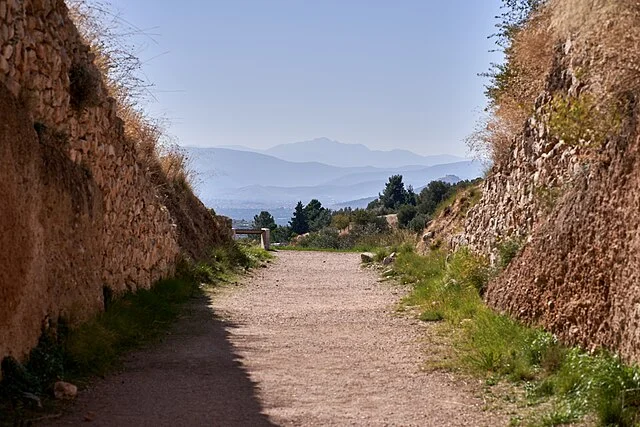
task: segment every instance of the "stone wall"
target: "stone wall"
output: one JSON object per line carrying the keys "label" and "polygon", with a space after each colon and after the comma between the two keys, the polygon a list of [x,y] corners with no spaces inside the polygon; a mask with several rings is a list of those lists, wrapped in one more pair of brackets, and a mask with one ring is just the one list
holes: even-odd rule
{"label": "stone wall", "polygon": [[[536,102],[536,110],[512,145],[510,158],[492,168],[484,183],[482,200],[470,211],[465,224],[465,237],[473,249],[495,259],[498,245],[509,238],[522,242],[522,251],[499,277],[490,284],[485,295],[488,304],[530,324],[544,326],[568,344],[579,344],[589,349],[604,347],[620,353],[626,360],[640,362],[640,190],[640,139],[638,97],[629,86],[628,101],[620,129],[606,139],[567,144],[550,130],[553,95],[574,96],[602,87],[579,81],[574,65],[584,61],[584,52],[574,52],[568,41],[559,52],[545,91]],[[608,70],[593,66],[590,76],[593,81]]]}
{"label": "stone wall", "polygon": [[[0,179],[2,190],[0,208],[1,242],[0,271],[0,356],[11,355],[22,358],[36,342],[43,326],[61,316],[73,322],[83,320],[103,307],[103,287],[109,287],[115,294],[150,286],[158,279],[172,274],[180,249],[176,222],[167,206],[170,195],[158,189],[157,179],[140,160],[135,144],[125,138],[122,121],[116,115],[116,101],[108,96],[101,75],[93,64],[94,57],[71,21],[64,0],[0,0],[0,103],[2,107],[0,125]],[[197,213],[198,232],[211,236],[222,229],[197,199],[189,199],[190,207],[173,206],[182,210],[181,224],[186,223],[184,216]],[[221,237],[207,239],[207,244],[221,241]]]}

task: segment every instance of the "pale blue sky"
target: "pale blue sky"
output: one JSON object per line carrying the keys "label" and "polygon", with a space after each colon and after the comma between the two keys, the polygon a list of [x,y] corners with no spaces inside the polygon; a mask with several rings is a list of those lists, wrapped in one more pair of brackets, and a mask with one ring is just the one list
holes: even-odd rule
{"label": "pale blue sky", "polygon": [[404,148],[423,154],[467,154],[464,139],[472,130],[486,102],[483,93],[484,78],[478,77],[499,56],[488,52],[494,45],[487,37],[494,29],[495,17],[499,12],[500,0],[181,0],[110,0],[113,8],[120,11],[123,18],[153,34],[153,40],[144,37],[136,39],[142,46],[141,57],[146,60],[145,73],[155,84],[156,103],[150,104],[150,109],[172,120],[170,131],[184,145],[207,146],[238,144],[261,148],[323,136],[349,143],[362,143],[376,149]]}

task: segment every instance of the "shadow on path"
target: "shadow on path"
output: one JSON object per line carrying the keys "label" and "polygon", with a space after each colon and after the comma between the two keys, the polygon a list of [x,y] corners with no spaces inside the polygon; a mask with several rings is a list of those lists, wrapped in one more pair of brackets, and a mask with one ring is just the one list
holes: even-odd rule
{"label": "shadow on path", "polygon": [[250,379],[229,341],[227,329],[235,325],[217,318],[210,307],[208,297],[199,297],[186,308],[186,315],[178,322],[164,341],[150,348],[136,352],[126,359],[122,373],[108,376],[80,394],[77,403],[70,408],[70,412],[50,425],[76,425],[84,421],[88,413],[93,420],[89,425],[100,426],[274,426],[263,413],[261,404],[257,397],[257,386]]}

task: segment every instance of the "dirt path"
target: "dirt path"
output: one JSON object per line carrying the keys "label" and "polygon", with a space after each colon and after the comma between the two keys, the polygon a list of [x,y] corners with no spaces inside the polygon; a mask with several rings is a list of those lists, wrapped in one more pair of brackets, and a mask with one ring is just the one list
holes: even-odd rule
{"label": "dirt path", "polygon": [[423,326],[408,318],[395,315],[392,304],[399,299],[398,288],[378,283],[376,273],[360,269],[358,255],[314,252],[280,252],[274,266],[260,271],[245,285],[226,289],[214,298],[211,308],[202,303],[194,305],[192,313],[180,322],[175,331],[160,347],[137,353],[128,362],[124,373],[109,378],[81,397],[72,414],[58,421],[57,425],[67,425],[79,422],[87,412],[95,413],[94,425],[195,425],[244,426],[274,425],[459,426],[504,425],[505,421],[481,410],[482,403],[446,374],[420,372],[424,351],[419,342]]}

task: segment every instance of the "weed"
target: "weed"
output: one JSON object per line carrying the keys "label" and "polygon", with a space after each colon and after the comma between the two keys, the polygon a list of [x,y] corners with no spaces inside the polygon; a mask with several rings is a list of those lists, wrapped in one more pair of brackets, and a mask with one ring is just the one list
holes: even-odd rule
{"label": "weed", "polygon": [[562,191],[559,187],[543,186],[536,186],[534,189],[534,195],[535,199],[546,212],[546,213],[550,213],[552,211],[561,195],[562,195]]}
{"label": "weed", "polygon": [[116,365],[120,354],[154,338],[169,325],[179,313],[180,305],[184,303],[194,294],[197,284],[181,278],[163,280],[159,282],[150,290],[142,289],[114,301],[109,309],[90,321],[82,325],[71,333],[65,345],[66,364],[72,377],[83,377],[87,375],[103,375]]}
{"label": "weed", "polygon": [[427,309],[420,314],[419,318],[421,321],[428,322],[436,322],[440,321],[444,319],[444,315],[438,310],[436,309]]}
{"label": "weed", "polygon": [[512,238],[505,239],[499,243],[496,248],[498,253],[498,257],[497,268],[501,271],[505,269],[518,254],[522,246],[522,240],[515,237],[510,237]]}
{"label": "weed", "polygon": [[577,411],[569,406],[563,406],[565,407],[555,408],[550,412],[541,417],[537,424],[541,426],[548,427],[552,427],[564,425],[571,424],[577,421],[581,418],[583,414]]}
{"label": "weed", "polygon": [[566,143],[573,146],[580,145],[596,146],[604,143],[608,137],[618,132],[622,125],[622,115],[614,105],[608,106],[599,106],[593,96],[584,93],[574,97],[559,95],[554,96],[550,104],[551,114],[549,120],[549,128],[552,135],[558,140],[562,140]]}

